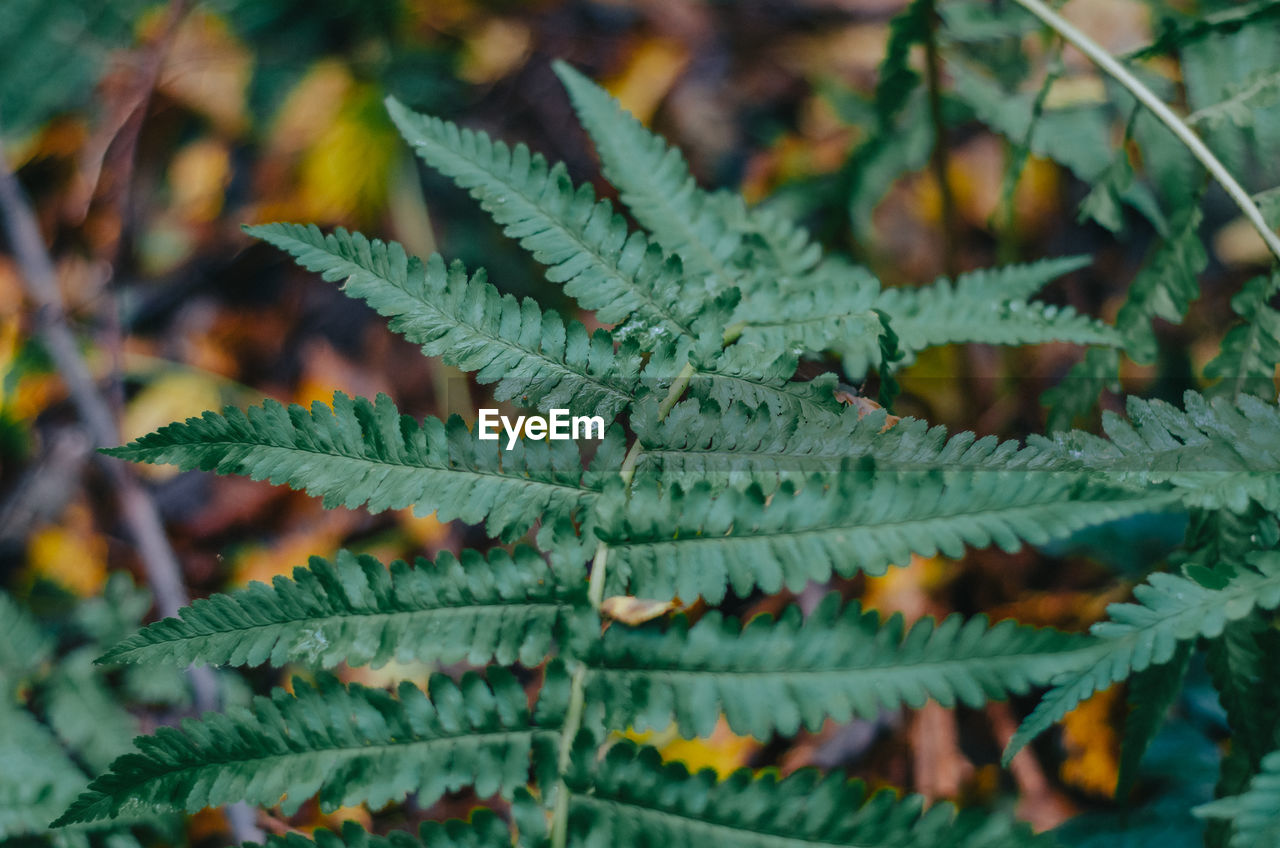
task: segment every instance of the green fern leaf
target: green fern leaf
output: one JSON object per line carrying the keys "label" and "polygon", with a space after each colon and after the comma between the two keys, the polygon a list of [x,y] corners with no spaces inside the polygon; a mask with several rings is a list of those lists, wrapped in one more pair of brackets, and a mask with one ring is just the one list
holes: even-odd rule
{"label": "green fern leaf", "polygon": [[1192,644],[1188,642],[1179,644],[1172,660],[1164,664],[1152,666],[1134,675],[1129,682],[1129,713],[1125,720],[1117,782],[1116,795],[1119,799],[1130,790],[1137,779],[1139,766],[1144,753],[1162,726],[1169,709],[1180,695],[1190,662]]}
{"label": "green fern leaf", "polygon": [[340,834],[322,828],[315,831],[311,838],[292,832],[268,839],[263,848],[510,848],[512,841],[508,826],[492,811],[481,808],[472,813],[469,821],[454,820],[422,823],[416,836],[405,831],[394,831],[383,836],[372,834],[352,821],[344,822]]}
{"label": "green fern leaf", "polygon": [[589,184],[575,189],[562,163],[550,167],[544,157],[519,144],[513,148],[490,139],[485,133],[462,129],[452,123],[413,112],[391,98],[386,105],[402,134],[426,163],[469,191],[489,214],[539,262],[548,266],[547,279],[558,283],[585,308],[595,310],[603,322],[620,322],[633,315],[644,327],[657,333],[693,335],[690,325],[698,304],[681,304],[681,272],[678,261],[668,259],[657,245],[650,244],[642,233],[629,232],[625,221],[606,200],[597,201]]}
{"label": "green fern leaf", "polygon": [[522,441],[508,452],[500,441],[484,442],[455,415],[447,424],[431,417],[419,422],[399,414],[391,400],[382,394],[373,402],[336,393],[332,408],[317,402],[308,410],[296,405],[287,408],[270,400],[245,412],[233,408],[172,424],[122,447],[104,451],[125,460],[175,464],[182,468],[239,474],[304,490],[323,499],[325,506],[366,507],[372,512],[413,506],[418,515],[436,512],[441,520],[458,519],[474,524],[485,521],[489,533],[509,540],[521,535],[546,511],[573,511],[592,495],[583,485],[580,454],[573,441]]}
{"label": "green fern leaf", "polygon": [[630,421],[645,449],[638,460],[639,473],[652,472],[668,480],[705,479],[716,489],[728,484],[756,483],[767,493],[787,479],[799,484],[813,472],[835,472],[847,461],[871,457],[879,469],[890,471],[1035,471],[1079,469],[1083,465],[1055,451],[1047,452],[990,436],[979,438],[969,431],[949,436],[944,426],[932,426],[920,419],[902,418],[890,427],[884,409],[865,413],[855,407],[845,407],[835,421],[776,417],[768,407],[753,408],[737,402],[722,410],[715,402],[691,399],[675,405],[665,419],[659,421],[653,404],[639,404]]}
{"label": "green fern leaf", "polygon": [[[804,278],[817,267],[822,259],[822,247],[812,240],[808,232],[789,218],[767,205],[746,208],[738,195],[712,195],[717,199],[722,197],[721,210],[731,227],[744,236],[744,246],[751,250],[753,258],[764,260],[773,273],[761,278],[761,282],[782,280],[797,281]],[[760,290],[768,291],[772,287],[750,288],[753,296]]]}
{"label": "green fern leaf", "polygon": [[434,563],[419,557],[413,567],[400,560],[387,567],[373,557],[342,551],[333,562],[314,556],[307,568],[295,568],[292,579],[276,577],[271,586],[256,582],[244,590],[196,601],[173,617],[150,625],[107,652],[101,662],[152,662],[245,665],[300,663],[330,668],[338,663],[380,666],[390,660],[448,664],[462,662],[537,665],[550,653],[554,628],[573,596],[573,590],[559,584],[537,552],[521,545],[513,554],[495,548],[487,556],[468,550],[459,558],[442,551]]}
{"label": "green fern leaf", "polygon": [[653,480],[637,480],[629,496],[620,485],[610,486],[598,503],[599,535],[610,545],[609,576],[613,594],[632,594],[648,598],[703,597],[713,603],[722,600],[728,587],[741,597],[757,587],[770,593],[827,580],[831,574],[883,574],[891,564],[906,564],[912,555],[959,557],[967,547],[995,544],[1007,551],[1018,550],[1024,541],[1040,545],[1080,529],[1135,514],[1163,510],[1171,505],[1171,495],[1160,491],[1140,492],[1091,486],[1079,475],[1044,473],[960,473],[949,476],[904,472],[861,472],[811,476],[799,490],[787,482],[767,499],[759,487],[731,488],[717,495],[705,481],[686,489],[676,484],[661,490]]}
{"label": "green fern leaf", "polygon": [[41,630],[35,620],[6,592],[0,591],[0,700],[12,695],[19,682],[42,664],[49,656],[53,647],[51,639]]}
{"label": "green fern leaf", "polygon": [[554,69],[568,92],[581,122],[591,136],[601,160],[604,175],[619,192],[622,201],[636,219],[669,252],[680,256],[688,274],[713,274],[723,288],[731,285],[740,274],[728,264],[742,237],[727,227],[714,199],[697,186],[680,151],[667,145],[664,139],[648,131],[607,92],[563,62],[555,62]]}
{"label": "green fern leaf", "polygon": [[0,840],[44,833],[50,821],[70,803],[85,785],[86,777],[69,758],[49,729],[8,698],[0,699],[0,761],[5,765],[0,771]]}
{"label": "green fern leaf", "polygon": [[869,792],[863,783],[806,769],[781,779],[772,771],[757,777],[744,768],[720,782],[709,768],[691,775],[682,763],[664,764],[656,750],[622,742],[614,746],[597,766],[589,755],[575,759],[575,769],[568,777],[570,846],[633,846],[661,844],[670,848],[701,848],[709,844],[731,845],[735,848],[797,848],[801,846],[858,846],[872,848],[1048,848],[1051,839],[1033,835],[1030,828],[1003,815],[964,811],[957,815],[951,804],[938,804],[926,810],[921,796],[900,797],[892,791]]}
{"label": "green fern leaf", "polygon": [[1269,301],[1280,289],[1280,274],[1273,274],[1270,278],[1260,277],[1249,281],[1231,301],[1232,308],[1245,322],[1231,329],[1223,340],[1220,354],[1205,366],[1205,377],[1222,379],[1222,386],[1235,396],[1247,393],[1274,400],[1276,396],[1275,372],[1280,360],[1280,312],[1270,306]]}
{"label": "green fern leaf", "polygon": [[887,313],[905,351],[910,354],[931,346],[968,342],[1010,345],[1063,341],[1081,344],[1118,346],[1122,341],[1116,330],[1066,307],[1057,307],[1026,299],[1053,279],[1087,264],[1087,258],[1065,257],[1035,263],[961,274],[954,283],[944,278],[928,286],[914,288],[900,287],[883,290],[873,305]]}
{"label": "green fern leaf", "polygon": [[1089,696],[1135,673],[1173,660],[1180,644],[1200,637],[1217,638],[1229,622],[1243,618],[1256,609],[1273,609],[1280,605],[1280,554],[1272,552],[1255,555],[1249,559],[1253,567],[1227,579],[1193,566],[1190,570],[1213,588],[1191,577],[1156,572],[1133,591],[1139,603],[1114,604],[1108,607],[1109,620],[1094,625],[1091,632],[1103,641],[1098,647],[1098,658],[1084,669],[1058,682],[1019,728],[1005,750],[1005,761]]}
{"label": "green fern leaf", "polygon": [[666,626],[655,623],[633,628],[615,624],[605,632],[588,678],[588,702],[603,705],[610,727],[664,728],[675,718],[685,737],[709,736],[722,711],[732,731],[766,740],[775,732],[791,737],[803,727],[816,732],[828,718],[843,723],[856,716],[870,719],[904,705],[917,709],[931,698],[950,708],[959,702],[971,707],[1023,693],[1081,665],[1088,639],[1051,630],[1021,626],[1009,619],[991,627],[984,615],[967,620],[957,613],[938,623],[926,617],[908,629],[898,614],[882,624],[878,612],[864,612],[856,602],[842,609],[839,594],[831,593],[805,618],[792,606],[777,619],[760,615],[744,625],[713,610],[691,627],[683,618]]}
{"label": "green fern leaf", "polygon": [[841,409],[833,394],[836,386],[835,374],[829,374],[807,381],[792,381],[799,359],[795,353],[789,352],[779,356],[748,343],[740,342],[724,349],[707,370],[696,372],[690,383],[689,393],[706,397],[725,407],[736,401],[752,406],[767,405],[773,414],[780,416],[830,420]]}
{"label": "green fern leaf", "polygon": [[1189,45],[1198,43],[1216,34],[1237,32],[1243,27],[1266,22],[1280,16],[1280,7],[1270,0],[1259,0],[1259,2],[1235,4],[1204,15],[1168,17],[1161,21],[1159,35],[1152,44],[1127,54],[1126,59],[1135,60],[1172,53]]}
{"label": "green fern leaf", "polygon": [[1166,483],[1177,487],[1186,506],[1245,512],[1253,501],[1272,512],[1280,511],[1280,408],[1246,394],[1235,401],[1220,397],[1211,402],[1195,392],[1187,392],[1184,398],[1185,411],[1159,400],[1128,399],[1127,408],[1129,422],[1109,412],[1102,417],[1107,440],[1078,431],[1049,440],[1038,436],[1028,440],[1031,446],[1066,460],[1075,460],[1124,484],[1147,486]]}
{"label": "green fern leaf", "polygon": [[543,312],[532,299],[518,301],[486,282],[482,271],[469,278],[459,262],[448,268],[437,254],[425,263],[407,256],[400,244],[369,240],[340,228],[326,237],[313,225],[270,224],[245,230],[295,256],[300,264],[332,281],[344,281],[344,292],[365,301],[380,314],[390,319],[390,328],[421,347],[428,356],[440,356],[448,364],[474,373],[481,384],[497,383],[495,398],[545,410],[555,407],[612,419],[635,397],[641,363],[638,352],[629,348],[615,354],[612,338],[604,329],[590,335],[579,321],[563,322],[555,312]]}
{"label": "green fern leaf", "polygon": [[1271,848],[1280,842],[1280,751],[1275,751],[1263,759],[1260,772],[1252,778],[1246,791],[1239,795],[1223,798],[1195,809],[1195,815],[1205,818],[1231,821],[1233,831],[1230,840],[1230,848]]}
{"label": "green fern leaf", "polygon": [[1126,301],[1117,315],[1116,324],[1123,336],[1125,352],[1138,363],[1154,363],[1157,352],[1156,338],[1152,324],[1154,317],[1180,325],[1190,305],[1200,295],[1198,276],[1208,263],[1208,255],[1199,231],[1203,217],[1198,206],[1193,204],[1171,227],[1171,234],[1161,241],[1151,258],[1131,284]]}
{"label": "green fern leaf", "polygon": [[1256,613],[1227,625],[1221,637],[1211,643],[1207,652],[1207,665],[1232,733],[1232,755],[1247,764],[1248,769],[1256,771],[1264,757],[1280,738],[1280,673],[1274,661],[1280,646],[1280,634],[1270,627],[1266,616]]}
{"label": "green fern leaf", "polygon": [[[135,741],[139,752],[121,757],[77,799],[54,825],[100,820],[143,807],[192,811],[241,800],[254,804],[280,803],[290,813],[316,793],[324,810],[363,802],[377,808],[415,791],[419,804],[428,805],[446,793],[472,784],[480,797],[501,793],[505,796],[528,781],[529,759],[536,737],[550,733],[530,717],[526,695],[514,676],[502,669],[491,669],[487,680],[472,672],[456,683],[442,673],[431,677],[428,696],[408,681],[400,684],[397,696],[358,685],[345,686],[326,674],[314,685],[295,678],[292,696],[279,688],[269,697],[256,697],[251,707],[184,722],[181,729],[165,728]],[[555,690],[567,689],[567,677],[558,663],[550,668],[545,686]]]}
{"label": "green fern leaf", "polygon": [[816,271],[792,285],[776,284],[755,292],[741,303],[733,318],[735,323],[743,326],[740,344],[753,345],[763,351],[788,351],[794,353],[833,351],[842,356],[845,373],[852,379],[859,379],[879,363],[880,318],[874,310],[880,282],[863,268],[839,262],[826,262]]}
{"label": "green fern leaf", "polygon": [[137,732],[137,719],[126,710],[106,684],[101,670],[93,667],[94,648],[87,646],[78,649],[60,660],[44,690],[45,718],[63,744],[95,773],[104,770],[118,757],[132,750],[131,740]]}

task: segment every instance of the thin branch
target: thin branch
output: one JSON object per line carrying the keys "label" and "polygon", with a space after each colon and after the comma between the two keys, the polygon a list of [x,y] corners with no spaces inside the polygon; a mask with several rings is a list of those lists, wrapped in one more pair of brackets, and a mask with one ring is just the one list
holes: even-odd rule
{"label": "thin branch", "polygon": [[1039,0],[1013,0],[1037,17],[1121,84],[1141,103],[1146,107],[1179,139],[1225,190],[1257,231],[1272,254],[1280,260],[1280,238],[1268,225],[1256,204],[1220,161],[1190,127],[1114,57],[1086,35]]}
{"label": "thin branch", "polygon": [[[585,664],[578,662],[572,673],[570,696],[561,733],[557,766],[560,777],[556,791],[550,828],[552,848],[565,848],[567,841],[569,790],[563,777],[570,765],[574,740],[581,727],[585,704],[585,687],[587,670]],[[592,560],[588,594],[591,605],[598,612],[603,601],[609,547],[603,540],[598,546]],[[696,369],[688,361],[673,381],[658,410],[659,420],[663,419],[687,389]],[[627,485],[631,483],[639,457],[644,448],[638,438],[630,446],[620,469],[620,476]]]}
{"label": "thin branch", "polygon": [[[96,384],[69,325],[57,278],[55,267],[32,208],[0,145],[0,212],[7,238],[18,267],[20,280],[35,309],[35,327],[63,382],[94,447],[115,446],[120,440],[114,414]],[[135,543],[160,614],[173,617],[189,600],[177,558],[169,543],[155,501],[121,461],[95,453],[95,458],[118,495],[120,514]],[[198,711],[216,710],[219,700],[215,676],[211,668],[191,666],[187,671]],[[238,841],[262,841],[262,836],[247,806],[240,804],[227,808],[228,819]]]}
{"label": "thin branch", "polygon": [[934,0],[926,0],[925,11],[927,19],[924,43],[926,66],[926,84],[930,117],[935,132],[935,142],[931,157],[931,165],[939,191],[944,267],[945,274],[954,280],[959,270],[957,251],[957,218],[955,210],[955,202],[948,176],[949,167],[948,160],[947,132],[941,103],[941,61],[937,37],[938,17]]}

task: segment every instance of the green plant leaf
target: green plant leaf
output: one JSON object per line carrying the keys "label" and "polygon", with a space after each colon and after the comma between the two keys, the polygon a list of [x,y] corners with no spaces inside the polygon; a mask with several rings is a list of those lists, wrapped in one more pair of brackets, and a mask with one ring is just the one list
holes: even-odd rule
{"label": "green plant leaf", "polygon": [[400,244],[369,240],[340,228],[326,237],[314,226],[275,224],[247,228],[247,232],[293,254],[300,264],[332,281],[342,281],[345,293],[363,300],[389,320],[390,328],[422,347],[423,351],[465,371],[474,372],[480,384],[497,383],[494,394],[497,400],[512,400],[541,409],[565,408],[576,414],[602,415],[609,422],[633,399],[638,388],[641,363],[637,350],[628,348],[615,354],[612,337],[605,329],[590,333],[577,321],[564,322],[555,312],[543,312],[534,301],[500,294],[480,271],[469,278],[459,262],[446,269],[443,259],[434,254],[426,263],[406,255]]}
{"label": "green plant leaf", "polygon": [[291,662],[324,667],[339,664],[380,666],[389,661],[452,664],[460,662],[537,665],[550,653],[555,625],[575,596],[575,589],[561,585],[535,550],[521,545],[513,554],[497,548],[484,555],[467,549],[459,558],[442,551],[434,562],[419,558],[413,566],[397,560],[387,567],[373,557],[343,551],[332,561],[313,556],[308,567],[295,569],[292,578],[276,577],[270,586],[255,581],[246,589],[193,602],[173,617],[148,626],[104,654],[102,662],[151,662],[281,666]]}
{"label": "green plant leaf", "polygon": [[804,770],[782,779],[773,771],[757,776],[743,768],[720,782],[710,769],[691,774],[682,763],[663,764],[656,750],[620,742],[592,769],[591,758],[581,758],[567,781],[573,792],[569,805],[570,845],[585,846],[662,844],[674,848],[695,848],[712,842],[742,848],[797,848],[801,846],[861,846],[865,848],[1045,848],[1053,843],[1004,815],[964,811],[957,815],[951,804],[937,804],[927,809],[921,796],[902,796],[887,790],[871,793],[861,781],[850,781],[837,774],[821,776],[814,770]]}
{"label": "green plant leaf", "polygon": [[1257,609],[1273,609],[1280,605],[1280,553],[1261,553],[1250,558],[1251,568],[1226,579],[1218,588],[1210,588],[1189,577],[1157,572],[1133,591],[1138,603],[1113,604],[1108,607],[1108,620],[1094,625],[1091,632],[1102,640],[1098,648],[1098,658],[1081,671],[1073,673],[1058,681],[1016,732],[1005,750],[1006,764],[1016,752],[1092,694],[1149,667],[1171,662],[1182,643],[1201,637],[1218,638],[1229,622],[1239,620]]}
{"label": "green plant leaf", "polygon": [[620,486],[610,486],[598,503],[600,526],[596,532],[610,545],[609,576],[612,594],[632,594],[648,598],[703,598],[718,603],[730,588],[741,597],[756,587],[766,592],[801,589],[808,581],[823,582],[832,575],[883,574],[890,564],[906,564],[912,555],[958,557],[970,546],[997,545],[1006,552],[1019,549],[1024,542],[1041,545],[1085,527],[1172,506],[1172,497],[1164,491],[1141,492],[1096,486],[1077,474],[969,472],[953,474],[863,471],[811,476],[799,490],[788,481],[767,498],[759,487],[731,488],[718,494],[705,482],[659,488],[654,481],[638,479],[629,496]]}
{"label": "green plant leaf", "polygon": [[968,620],[956,613],[939,622],[927,617],[908,628],[899,614],[882,623],[879,614],[852,603],[843,608],[838,594],[831,593],[804,619],[797,607],[788,607],[778,618],[758,616],[744,624],[713,611],[691,626],[683,619],[634,627],[614,625],[605,632],[588,678],[588,701],[604,707],[610,728],[663,729],[674,719],[685,737],[709,736],[722,712],[733,732],[767,740],[775,733],[791,737],[803,727],[816,732],[827,719],[846,723],[854,717],[871,719],[904,705],[918,709],[930,698],[949,708],[959,703],[975,707],[1044,685],[1061,673],[1078,668],[1087,658],[1088,639],[1052,630],[1021,626],[1009,619],[992,626],[983,615]]}
{"label": "green plant leaf", "polygon": [[[292,694],[276,688],[270,697],[256,697],[251,707],[184,722],[181,729],[165,728],[136,741],[139,753],[123,756],[67,809],[54,826],[99,820],[142,807],[190,811],[242,800],[255,804],[276,804],[284,796],[283,808],[290,813],[317,792],[323,810],[364,802],[376,808],[415,792],[419,803],[428,805],[447,792],[473,784],[478,795],[509,794],[527,781],[534,736],[550,732],[530,718],[526,694],[510,672],[491,668],[487,679],[470,672],[458,684],[443,674],[432,675],[428,695],[409,682],[401,683],[395,696],[355,684],[347,687],[325,674],[312,685],[295,677]],[[549,669],[545,688],[566,688],[568,680],[558,666]]]}
{"label": "green plant leaf", "polygon": [[332,408],[316,401],[310,409],[267,401],[244,412],[232,407],[165,427],[124,446],[103,451],[124,460],[175,464],[181,468],[240,474],[301,490],[322,498],[325,506],[365,507],[374,512],[413,506],[419,516],[435,512],[442,521],[457,518],[474,524],[484,521],[490,533],[510,540],[524,533],[544,512],[571,511],[587,502],[593,493],[584,486],[580,451],[572,441],[519,441],[511,451],[500,440],[482,441],[455,415],[447,424],[431,417],[419,422],[399,414],[391,400],[382,394],[373,402],[336,393]]}
{"label": "green plant leaf", "polygon": [[597,201],[589,184],[575,189],[562,163],[552,166],[521,143],[512,148],[490,139],[485,133],[468,130],[441,119],[417,114],[390,98],[387,108],[403,135],[426,163],[469,191],[505,231],[548,268],[547,279],[564,284],[566,292],[585,307],[596,311],[602,321],[619,322],[631,316],[654,334],[693,336],[690,324],[694,310],[680,302],[682,271],[678,261],[671,260],[641,233],[631,232],[607,200]]}
{"label": "green plant leaf", "polygon": [[688,274],[715,276],[721,288],[731,286],[740,273],[728,264],[742,237],[727,227],[713,198],[698,188],[680,151],[667,145],[665,140],[649,131],[603,89],[562,61],[553,67],[568,92],[581,122],[591,136],[601,160],[603,172],[633,216],[669,252],[680,256]]}

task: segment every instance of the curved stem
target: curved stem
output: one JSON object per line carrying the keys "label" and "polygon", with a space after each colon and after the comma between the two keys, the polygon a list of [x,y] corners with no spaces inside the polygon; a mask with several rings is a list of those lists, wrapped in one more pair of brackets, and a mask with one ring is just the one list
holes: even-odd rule
{"label": "curved stem", "polygon": [[[567,829],[570,792],[563,778],[571,762],[573,743],[581,727],[585,703],[585,684],[587,670],[585,664],[578,662],[572,673],[570,695],[561,732],[557,761],[559,776],[550,827],[552,848],[565,848],[567,841]],[[589,580],[588,597],[593,608],[599,611],[604,599],[605,579],[609,550],[607,543],[601,541],[593,557]],[[692,363],[686,363],[672,383],[658,410],[659,421],[665,417],[687,388],[695,372]],[[631,483],[643,446],[638,439],[631,444],[618,473],[627,486]]]}
{"label": "curved stem", "polygon": [[1145,106],[1183,143],[1227,192],[1257,231],[1272,254],[1280,260],[1280,238],[1269,226],[1254,201],[1201,139],[1191,130],[1189,126],[1114,57],[1040,0],[1013,0],[1038,18],[1120,83],[1141,103]]}

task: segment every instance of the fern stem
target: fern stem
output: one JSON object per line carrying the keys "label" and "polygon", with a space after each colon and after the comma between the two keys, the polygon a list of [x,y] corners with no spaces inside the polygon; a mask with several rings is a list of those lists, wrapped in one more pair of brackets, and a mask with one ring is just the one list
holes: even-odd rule
{"label": "fern stem", "polygon": [[929,115],[934,128],[935,140],[931,160],[931,167],[938,185],[942,236],[943,264],[946,275],[954,279],[959,270],[957,256],[957,237],[955,203],[948,177],[949,170],[946,127],[942,111],[941,90],[941,63],[937,37],[938,17],[934,0],[926,0],[925,9],[927,19],[924,42],[926,65],[926,77]]}
{"label": "fern stem", "polygon": [[[565,848],[567,841],[568,808],[570,792],[563,778],[570,765],[574,740],[581,728],[583,712],[585,707],[585,682],[587,670],[585,664],[578,662],[572,673],[570,695],[562,727],[557,759],[557,772],[560,776],[557,786],[550,827],[552,848]],[[598,546],[593,557],[588,589],[588,596],[591,606],[598,612],[603,602],[609,547],[603,540]],[[695,372],[693,364],[687,361],[672,383],[658,410],[658,419],[662,421],[686,390]],[[637,438],[630,446],[619,471],[624,484],[630,486],[643,446]]]}
{"label": "fern stem", "polygon": [[1039,19],[1080,51],[1123,86],[1141,103],[1145,106],[1186,146],[1230,196],[1257,231],[1272,254],[1280,260],[1280,238],[1267,224],[1256,204],[1204,142],[1192,131],[1185,121],[1178,116],[1145,85],[1126,69],[1119,61],[1086,35],[1050,8],[1041,0],[1014,0],[1021,6]]}

